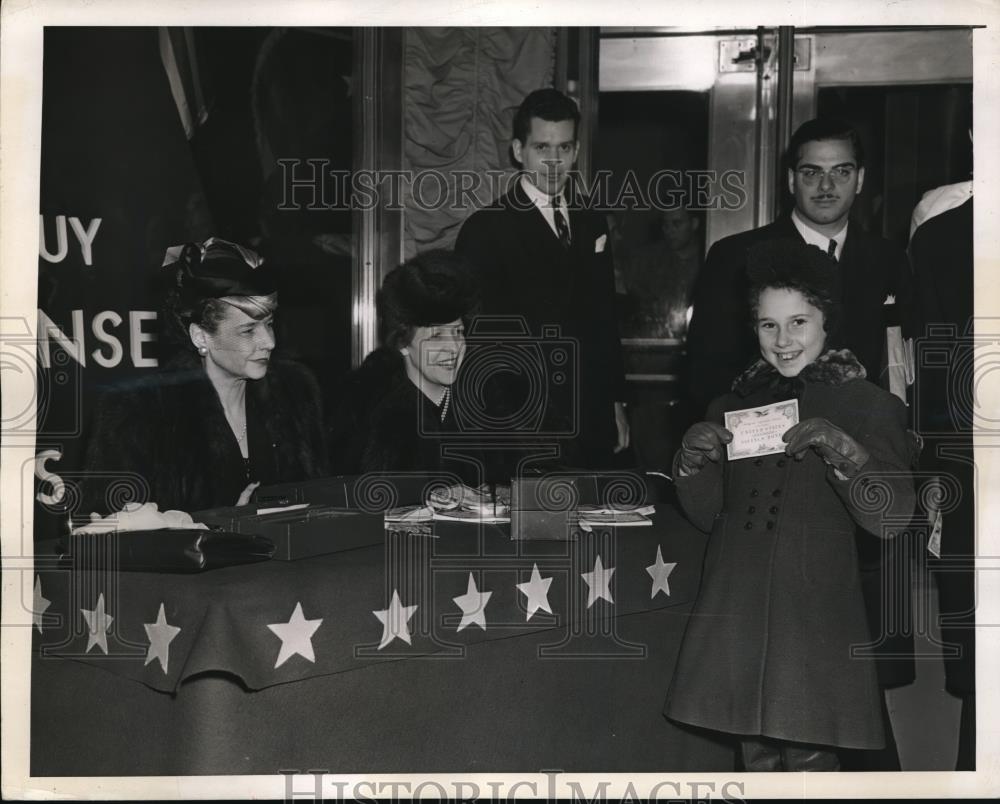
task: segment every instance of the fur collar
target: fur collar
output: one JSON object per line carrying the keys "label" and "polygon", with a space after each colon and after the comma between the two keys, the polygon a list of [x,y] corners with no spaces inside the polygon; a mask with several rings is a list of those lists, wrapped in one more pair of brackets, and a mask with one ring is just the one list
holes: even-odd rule
{"label": "fur collar", "polygon": [[[227,423],[216,391],[198,360],[186,354],[171,361],[160,371],[144,373],[140,378],[109,391],[97,406],[87,449],[87,470],[95,479],[87,490],[87,511],[110,512],[121,508],[105,497],[109,472],[127,473],[138,478],[137,498],[156,501],[162,510],[174,508],[188,511],[233,504],[246,483],[238,444]],[[252,466],[257,478],[265,484],[308,479],[327,475],[319,392],[312,374],[303,366],[274,357],[265,378],[247,383],[247,410]]]}
{"label": "fur collar", "polygon": [[805,367],[796,378],[783,378],[773,366],[762,359],[758,359],[735,379],[732,386],[734,392],[744,397],[766,385],[783,384],[801,386],[807,383],[831,386],[841,385],[852,380],[866,378],[866,370],[849,349],[835,350],[831,349],[820,356],[812,363]]}

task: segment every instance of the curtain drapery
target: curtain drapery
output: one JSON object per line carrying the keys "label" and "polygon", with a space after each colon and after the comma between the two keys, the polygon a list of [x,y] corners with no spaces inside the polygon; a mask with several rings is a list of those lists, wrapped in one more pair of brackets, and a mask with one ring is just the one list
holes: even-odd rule
{"label": "curtain drapery", "polygon": [[[550,28],[410,28],[405,35],[403,110],[403,167],[408,179],[401,184],[404,212],[404,249],[407,259],[418,251],[452,246],[463,221],[479,206],[489,204],[516,171],[509,154],[512,120],[518,105],[529,92],[553,84],[556,31]],[[463,202],[461,188],[470,188]]]}

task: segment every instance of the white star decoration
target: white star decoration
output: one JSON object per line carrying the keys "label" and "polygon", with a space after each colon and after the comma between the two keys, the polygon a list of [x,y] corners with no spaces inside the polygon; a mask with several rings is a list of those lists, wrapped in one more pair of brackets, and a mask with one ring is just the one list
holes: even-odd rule
{"label": "white star decoration", "polygon": [[[311,663],[316,661],[311,639],[323,622],[323,618],[308,620],[304,616],[301,602],[297,602],[288,622],[266,625],[282,642],[274,665],[275,670],[295,655],[299,655]],[[381,650],[397,638],[409,645],[411,641],[409,623],[417,609],[418,605],[402,606],[398,591],[394,588],[389,607],[372,612],[383,625],[383,634],[377,650]],[[182,629],[166,621],[165,604],[161,601],[156,622],[143,624],[149,642],[144,665],[158,660],[165,675],[169,665],[169,646]],[[456,630],[460,631],[472,625],[478,625],[484,632],[487,628],[485,609],[493,593],[489,591],[479,592],[474,575],[469,572],[467,592],[452,599],[463,613]],[[530,620],[538,610],[553,614],[547,595],[554,577],[543,577],[534,562],[529,581],[516,584],[517,589],[526,597],[526,620]],[[96,644],[104,654],[108,654],[107,635],[115,618],[106,613],[104,595],[100,593],[94,610],[80,609],[88,628],[87,654]],[[587,608],[591,607],[599,598],[614,603],[610,587],[615,567],[605,568],[598,554],[592,571],[580,574],[588,586]],[[669,577],[677,566],[677,562],[663,562],[662,549],[658,544],[655,560],[646,570],[652,580],[651,599],[661,592],[670,597]],[[42,617],[52,603],[43,597],[40,576],[36,575],[33,599],[33,625],[42,633]]]}
{"label": "white star decoration", "polygon": [[88,625],[88,641],[86,649],[86,654],[96,645],[100,647],[104,654],[108,653],[106,634],[115,618],[105,613],[105,600],[101,592],[94,610],[80,609]]}
{"label": "white star decoration", "polygon": [[33,593],[33,604],[32,608],[33,620],[33,625],[37,628],[39,633],[42,633],[42,622],[44,614],[51,604],[51,602],[43,597],[41,589],[40,576],[36,574]]}
{"label": "white star decoration", "polygon": [[668,579],[670,574],[676,566],[676,562],[670,563],[665,563],[662,558],[661,547],[657,545],[656,559],[654,563],[646,568],[647,573],[652,577],[653,581],[651,593],[650,597],[653,598],[658,592],[663,591],[667,597],[671,595]]}
{"label": "white star decoration", "polygon": [[377,649],[381,650],[396,638],[402,639],[406,644],[411,644],[411,637],[408,627],[408,623],[417,609],[416,605],[402,607],[398,592],[395,588],[388,609],[372,612],[384,626],[382,638]]}
{"label": "white star decoration", "polygon": [[486,631],[485,608],[493,592],[478,592],[473,575],[470,571],[468,581],[467,592],[463,595],[453,598],[454,602],[462,609],[463,615],[456,631],[461,631],[466,627],[474,624]]}
{"label": "white star decoration", "polygon": [[553,613],[547,598],[549,587],[552,583],[553,577],[542,578],[536,563],[533,568],[530,581],[517,584],[517,588],[528,597],[526,604],[527,608],[526,620],[530,620],[535,612],[540,608],[549,613]]}
{"label": "white star decoration", "polygon": [[281,639],[282,643],[274,667],[276,669],[293,656],[298,654],[310,662],[316,662],[311,640],[313,635],[322,623],[323,619],[308,620],[304,618],[301,602],[297,602],[290,619],[287,623],[268,624],[267,627]]}
{"label": "white star decoration", "polygon": [[145,666],[158,659],[165,675],[168,671],[169,653],[169,647],[170,643],[182,629],[166,622],[164,605],[161,601],[156,621],[152,623],[144,623],[144,628],[150,643],[144,664]]}
{"label": "white star decoration", "polygon": [[598,555],[595,564],[594,570],[580,575],[589,586],[587,607],[590,608],[598,598],[603,598],[610,603],[614,602],[609,588],[611,577],[615,570],[614,568],[604,569],[600,555]]}

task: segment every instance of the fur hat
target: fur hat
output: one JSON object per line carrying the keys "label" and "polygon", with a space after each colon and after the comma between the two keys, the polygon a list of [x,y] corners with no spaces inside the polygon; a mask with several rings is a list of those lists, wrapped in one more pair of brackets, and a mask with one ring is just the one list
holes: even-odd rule
{"label": "fur hat", "polygon": [[823,313],[828,348],[840,345],[839,341],[842,316],[842,288],[840,271],[837,263],[816,246],[807,244],[800,240],[787,238],[760,242],[747,250],[746,274],[748,286],[749,325],[756,331],[756,316],[761,293],[767,288],[780,288],[799,291],[810,304]]}
{"label": "fur hat", "polygon": [[468,316],[474,312],[478,299],[478,295],[470,266],[461,257],[450,251],[436,250],[422,253],[394,269],[385,278],[375,301],[383,333],[382,342],[386,345],[395,348],[408,344],[415,327],[445,324]]}

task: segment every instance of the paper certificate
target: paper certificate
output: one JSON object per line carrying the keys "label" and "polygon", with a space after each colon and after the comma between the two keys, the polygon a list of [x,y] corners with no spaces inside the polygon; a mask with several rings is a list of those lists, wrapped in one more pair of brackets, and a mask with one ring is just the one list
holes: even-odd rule
{"label": "paper certificate", "polygon": [[764,406],[725,413],[725,426],[733,435],[733,439],[727,446],[727,454],[729,461],[783,452],[786,446],[781,437],[791,427],[799,422],[798,399],[793,399]]}

